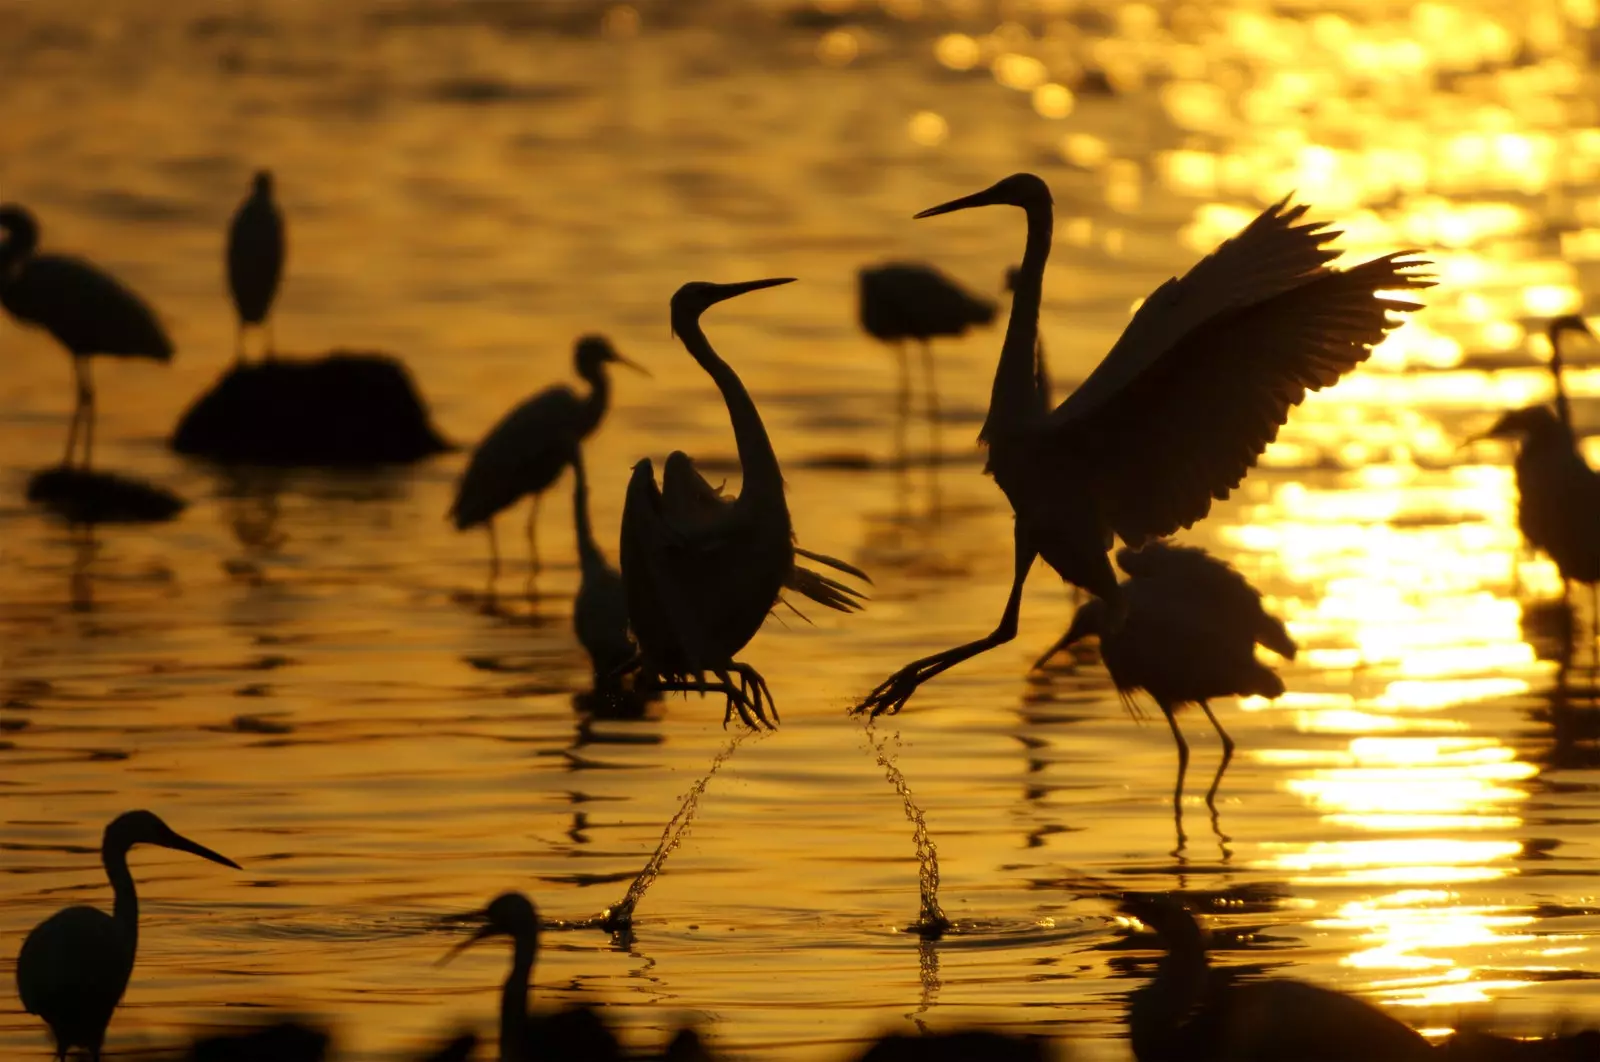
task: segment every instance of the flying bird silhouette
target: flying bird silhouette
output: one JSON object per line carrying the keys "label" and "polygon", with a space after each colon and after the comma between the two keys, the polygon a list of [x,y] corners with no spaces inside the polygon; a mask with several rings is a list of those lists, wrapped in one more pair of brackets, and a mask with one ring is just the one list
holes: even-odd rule
{"label": "flying bird silhouette", "polygon": [[269,316],[279,286],[286,252],[284,222],[273,197],[273,178],[270,171],[263,169],[255,174],[250,195],[241,202],[231,221],[226,252],[226,264],[230,291],[238,318],[235,353],[236,362],[243,362],[245,329],[252,327],[266,328],[266,356],[270,358],[274,351]]}
{"label": "flying bird silhouette", "polygon": [[127,865],[127,854],[134,845],[148,844],[185,852],[240,870],[235,862],[175,832],[153,813],[141,810],[123,813],[105,828],[100,856],[115,894],[112,915],[90,906],[74,906],[62,909],[35,927],[24,941],[15,965],[18,994],[26,1011],[44,1018],[56,1041],[56,1058],[63,1061],[73,1046],[85,1048],[93,1061],[98,1062],[107,1027],[131,977],[138,946],[138,904],[134,883]]}
{"label": "flying bird silhouette", "polygon": [[988,636],[911,662],[875,688],[855,709],[876,715],[899,711],[923,682],[1014,637],[1023,586],[1035,556],[1041,556],[1062,578],[1108,601],[1115,623],[1125,607],[1107,552],[1116,536],[1132,547],[1195,523],[1238,484],[1306,392],[1333,385],[1399,322],[1388,315],[1418,308],[1390,293],[1430,287],[1431,279],[1412,271],[1429,263],[1392,253],[1340,272],[1327,265],[1337,254],[1324,246],[1337,235],[1316,223],[1297,224],[1308,209],[1280,200],[1179,279],[1169,280],[1145,300],[1112,350],[1079,388],[1055,409],[1042,415],[1035,369],[1041,284],[1053,233],[1050,190],[1040,178],[1024,172],[1004,179],[988,189],[923,211],[918,218],[1000,203],[1025,210],[1027,239],[981,439],[989,448],[987,468],[1015,510],[1013,583],[1001,620]]}
{"label": "flying bird silhouette", "polygon": [[80,426],[84,425],[83,468],[91,464],[95,413],[95,397],[89,359],[97,355],[170,361],[174,348],[154,312],[139,296],[93,264],[79,258],[38,252],[39,226],[31,213],[17,204],[0,205],[0,231],[6,235],[0,246],[0,303],[17,321],[45,329],[72,357],[76,395],[63,466],[71,467]]}
{"label": "flying bird silhouette", "polygon": [[736,710],[745,725],[771,727],[778,716],[765,680],[752,666],[732,659],[751,640],[787,586],[831,608],[850,610],[859,594],[826,576],[795,566],[796,553],[863,579],[863,573],[835,559],[796,548],[779,465],[756,405],[734,370],[715,353],[701,328],[700,316],[713,305],[742,294],[790,282],[792,277],[731,284],[688,282],[675,293],[671,302],[672,330],[721,391],[730,416],[742,471],[741,494],[729,500],[703,479],[681,451],[669,455],[659,488],[649,458],[636,463],[628,488],[622,521],[621,560],[631,626],[640,650],[634,665],[643,684],[659,690],[724,694],[727,699],[725,726]]}
{"label": "flying bird silhouette", "polygon": [[536,529],[541,494],[552,485],[575,454],[575,448],[595,430],[606,413],[611,392],[607,364],[623,364],[647,376],[648,371],[618,353],[604,336],[588,335],[577,340],[574,359],[576,374],[590,384],[590,393],[582,399],[567,386],[558,385],[539,392],[518,405],[495,424],[474,451],[458,483],[455,498],[448,514],[459,532],[481,525],[487,528],[491,547],[490,597],[499,572],[499,554],[493,522],[496,515],[525,496],[533,496],[527,524],[531,574],[539,570]]}

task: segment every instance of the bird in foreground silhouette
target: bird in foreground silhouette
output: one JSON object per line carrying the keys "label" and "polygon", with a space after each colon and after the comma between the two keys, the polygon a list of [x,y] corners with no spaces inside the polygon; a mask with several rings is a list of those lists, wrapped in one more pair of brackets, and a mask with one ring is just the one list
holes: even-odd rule
{"label": "bird in foreground silhouette", "polygon": [[[787,585],[827,606],[849,611],[858,595],[827,577],[796,567],[794,538],[779,465],[757,408],[735,371],[714,352],[700,325],[700,316],[712,305],[749,292],[791,282],[792,277],[731,284],[692,282],[676,291],[670,304],[673,331],[719,387],[729,412],[742,471],[742,490],[729,500],[699,476],[686,454],[669,455],[659,489],[649,458],[636,463],[626,497],[621,532],[621,560],[631,626],[639,646],[638,682],[663,691],[722,693],[727,699],[725,726],[736,710],[746,726],[772,726],[777,714],[764,678],[751,666],[732,659],[755,635]],[[799,554],[864,579],[860,572],[831,558],[801,550]],[[718,680],[708,684],[707,671]]]}
{"label": "bird in foreground silhouette", "polygon": [[1181,797],[1190,752],[1175,717],[1178,709],[1191,702],[1201,708],[1221,739],[1223,755],[1205,802],[1214,809],[1215,794],[1236,746],[1211,710],[1208,701],[1214,697],[1257,695],[1273,699],[1285,693],[1282,679],[1254,655],[1258,644],[1292,661],[1298,648],[1281,621],[1264,610],[1259,592],[1234,568],[1200,549],[1152,541],[1139,550],[1123,549],[1116,554],[1119,566],[1131,577],[1121,584],[1122,622],[1112,624],[1110,603],[1093,597],[1078,608],[1066,633],[1033,666],[1040,668],[1054,655],[1090,635],[1099,636],[1101,657],[1123,701],[1134,711],[1133,693],[1141,688],[1152,696],[1166,719],[1178,749],[1178,770],[1174,793],[1174,813],[1182,843]]}
{"label": "bird in foreground silhouette", "polygon": [[484,922],[482,927],[440,959],[441,965],[475,943],[498,936],[510,937],[513,943],[513,963],[503,987],[500,1007],[499,1062],[605,1062],[622,1057],[619,1043],[595,1011],[590,1007],[573,1006],[548,1014],[534,1014],[526,1010],[530,979],[537,955],[540,929],[537,911],[533,903],[521,893],[512,891],[498,896],[486,908],[464,917]]}
{"label": "bird in foreground silhouette", "polygon": [[1132,1049],[1139,1062],[1290,1062],[1418,1062],[1433,1057],[1433,1047],[1416,1031],[1367,1003],[1342,993],[1292,979],[1249,980],[1211,966],[1207,954],[1207,936],[1180,898],[1165,894],[1126,894],[1118,909],[1155,931],[1165,951],[1152,981],[1131,993],[1127,1019]]}
{"label": "bird in foreground silhouette", "polygon": [[273,179],[270,171],[263,169],[254,175],[251,194],[242,201],[231,220],[226,253],[226,264],[230,290],[238,318],[235,353],[235,362],[243,362],[245,329],[252,327],[264,328],[266,332],[265,354],[269,359],[273,353],[271,328],[268,317],[280,283],[285,255],[285,230],[283,220],[273,197]]}
{"label": "bird in foreground silhouette", "polygon": [[589,512],[587,479],[580,446],[572,455],[574,478],[573,505],[580,574],[580,581],[573,608],[573,630],[591,661],[594,689],[598,692],[617,687],[619,671],[635,656],[636,647],[629,630],[626,595],[621,573],[611,567],[594,538]]}
{"label": "bird in foreground silhouette", "polygon": [[858,317],[864,332],[896,349],[899,381],[898,404],[902,418],[909,412],[911,386],[904,344],[908,339],[917,342],[921,349],[925,389],[924,402],[930,421],[937,418],[939,409],[930,341],[937,337],[959,337],[975,326],[988,326],[997,313],[996,301],[969,291],[933,265],[911,262],[888,262],[858,270]]}
{"label": "bird in foreground silhouette", "polygon": [[72,1047],[85,1047],[92,1060],[98,1060],[107,1027],[129,981],[136,957],[138,938],[138,901],[126,854],[134,845],[149,844],[185,852],[240,870],[235,862],[175,832],[153,813],[141,810],[121,814],[104,829],[101,857],[115,895],[112,915],[87,905],[64,908],[36,926],[27,936],[17,957],[16,974],[18,993],[25,1010],[46,1020],[56,1041],[56,1058],[63,1061]]}
{"label": "bird in foreground silhouette", "polygon": [[1562,376],[1561,337],[1570,332],[1593,336],[1581,317],[1565,316],[1551,321],[1548,332],[1552,350],[1551,369],[1555,384],[1555,411],[1543,404],[1505,413],[1485,436],[1517,440],[1519,447],[1514,466],[1518,492],[1518,524],[1528,547],[1546,552],[1555,563],[1564,581],[1564,598],[1570,603],[1570,585],[1573,581],[1589,585],[1595,621],[1600,624],[1600,484],[1600,477],[1590,468],[1578,450]]}
{"label": "bird in foreground silhouette", "polygon": [[1021,207],[1027,219],[1027,240],[981,441],[989,447],[987,467],[1015,511],[1013,586],[1000,622],[988,636],[912,662],[881,683],[854,710],[877,714],[899,711],[920,685],[951,667],[1014,638],[1023,586],[1035,556],[1042,556],[1062,578],[1108,601],[1114,625],[1125,607],[1107,553],[1116,535],[1133,548],[1198,521],[1239,483],[1306,391],[1329,387],[1360,362],[1397,322],[1389,314],[1418,308],[1389,294],[1429,287],[1433,281],[1411,270],[1429,264],[1393,253],[1340,272],[1326,265],[1337,254],[1323,246],[1337,235],[1314,223],[1297,224],[1308,208],[1279,201],[1180,278],[1167,281],[1145,301],[1103,362],[1063,404],[1041,416],[1035,371],[1041,285],[1052,236],[1052,200],[1046,183],[1032,174],[1016,174],[983,191],[921,212],[919,218],[996,203]]}
{"label": "bird in foreground silhouette", "polygon": [[31,213],[17,204],[0,205],[0,231],[6,235],[0,246],[0,304],[19,322],[46,329],[72,356],[76,397],[63,465],[71,467],[81,424],[84,432],[82,468],[91,464],[95,413],[95,397],[89,359],[95,355],[142,358],[168,363],[174,353],[172,344],[152,309],[137,295],[101,269],[79,258],[38,252],[39,226]]}
{"label": "bird in foreground silhouette", "polygon": [[567,386],[553,386],[525,400],[497,422],[474,451],[458,485],[449,514],[458,532],[481,525],[487,528],[491,548],[490,598],[499,572],[499,554],[493,522],[496,515],[529,494],[534,498],[526,526],[530,552],[530,576],[539,570],[539,558],[535,539],[540,495],[551,486],[571,459],[577,445],[587,438],[605,416],[611,392],[607,364],[620,363],[648,376],[647,370],[619,354],[605,337],[590,335],[578,339],[573,358],[577,375],[590,384],[590,393],[582,399]]}

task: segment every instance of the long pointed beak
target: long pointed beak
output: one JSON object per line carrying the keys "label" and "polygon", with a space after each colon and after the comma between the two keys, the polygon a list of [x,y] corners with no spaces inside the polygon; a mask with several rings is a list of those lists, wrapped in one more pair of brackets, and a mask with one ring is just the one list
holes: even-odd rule
{"label": "long pointed beak", "polygon": [[991,195],[992,189],[987,189],[924,210],[914,215],[914,219],[920,219],[966,209],[996,204]]}
{"label": "long pointed beak", "polygon": [[715,301],[720,302],[754,291],[766,288],[788,284],[794,282],[797,278],[789,277],[782,277],[749,281],[738,283],[717,285],[717,297]]}
{"label": "long pointed beak", "polygon": [[[483,926],[469,938],[460,942],[453,947],[434,964],[441,967],[446,964],[459,954],[475,944],[496,934],[498,930],[491,923]],[[487,917],[487,912],[477,912],[466,917]]]}
{"label": "long pointed beak", "polygon": [[620,354],[613,352],[612,360],[633,370],[649,378],[653,378],[653,374],[646,368],[642,365]]}
{"label": "long pointed beak", "polygon": [[238,863],[173,831],[172,836],[161,843],[163,847],[186,852],[234,869],[243,869]]}

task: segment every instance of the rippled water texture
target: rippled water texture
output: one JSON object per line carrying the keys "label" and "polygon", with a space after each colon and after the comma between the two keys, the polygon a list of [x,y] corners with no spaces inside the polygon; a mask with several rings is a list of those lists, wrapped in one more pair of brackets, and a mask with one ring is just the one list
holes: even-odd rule
{"label": "rippled water texture", "polygon": [[[634,1043],[654,1043],[682,1015],[713,1019],[715,1041],[759,1057],[828,1058],[881,1029],[985,1021],[1074,1037],[1084,1057],[1122,1058],[1123,995],[1149,974],[1148,951],[1129,950],[1108,905],[1059,884],[1082,874],[1134,889],[1275,887],[1281,901],[1222,913],[1258,965],[1365,995],[1427,1030],[1478,1017],[1518,1033],[1594,1007],[1597,778],[1585,669],[1572,671],[1563,703],[1548,646],[1523,634],[1525,604],[1560,592],[1552,565],[1520,555],[1509,450],[1464,442],[1504,409],[1546,396],[1542,318],[1584,308],[1600,255],[1600,89],[1590,63],[1594,0],[1255,6],[899,0],[816,7],[681,0],[623,8],[581,3],[59,1],[0,4],[0,196],[36,210],[49,248],[90,254],[158,305],[180,349],[173,365],[101,364],[98,462],[178,489],[193,505],[175,524],[75,535],[21,502],[27,474],[58,459],[70,404],[68,361],[41,336],[0,322],[0,685],[0,1054],[46,1058],[44,1028],[17,1007],[10,976],[26,928],[67,902],[110,903],[94,849],[107,819],[140,806],[243,864],[242,873],[156,849],[134,853],[145,919],[138,968],[110,1035],[119,1052],[172,1037],[248,1003],[295,1007],[330,1017],[353,1057],[379,1057],[465,1022],[490,1029],[506,949],[485,946],[436,968],[457,933],[436,920],[522,887],[551,919],[585,919],[621,899],[680,802],[726,744],[720,704],[672,698],[641,721],[586,721],[572,709],[588,670],[567,623],[575,572],[566,481],[543,504],[544,596],[488,616],[478,607],[487,545],[443,520],[463,454],[382,475],[229,474],[174,458],[162,444],[180,412],[229,362],[234,330],[221,273],[221,234],[255,167],[274,168],[292,245],[276,330],[283,349],[387,348],[407,358],[446,435],[470,443],[517,397],[569,376],[571,339],[601,330],[655,375],[617,379],[618,404],[588,453],[596,520],[612,553],[628,467],[680,447],[730,469],[733,444],[715,389],[668,335],[666,299],[681,281],[794,275],[803,282],[712,310],[706,329],[759,401],[784,465],[801,542],[870,569],[874,600],[861,616],[779,614],[749,648],[784,713],[778,734],[743,742],[705,788],[694,824],[638,907],[631,944],[588,930],[549,933],[536,996],[608,1001]],[[897,665],[989,630],[1010,581],[1009,513],[974,451],[999,332],[938,345],[944,463],[929,467],[925,425],[911,424],[909,468],[895,462],[894,359],[854,326],[854,268],[885,257],[927,258],[992,293],[1022,249],[1021,216],[990,210],[913,223],[910,214],[1025,167],[1048,178],[1059,204],[1042,328],[1061,394],[1109,347],[1137,299],[1290,188],[1343,228],[1355,254],[1424,247],[1440,266],[1430,305],[1342,386],[1302,407],[1241,490],[1192,534],[1256,579],[1304,647],[1281,702],[1218,706],[1241,750],[1223,783],[1215,828],[1200,800],[1220,752],[1199,714],[1182,716],[1194,748],[1182,850],[1174,855],[1171,739],[1160,719],[1132,722],[1092,663],[1028,680],[1026,665],[1067,623],[1071,598],[1045,570],[1036,572],[1018,640],[941,678],[869,736],[844,708]],[[933,945],[903,931],[919,914],[917,846],[879,747],[923,808],[955,934]],[[1579,425],[1594,425],[1592,351],[1572,350]],[[509,591],[522,581],[519,512],[502,521]]]}

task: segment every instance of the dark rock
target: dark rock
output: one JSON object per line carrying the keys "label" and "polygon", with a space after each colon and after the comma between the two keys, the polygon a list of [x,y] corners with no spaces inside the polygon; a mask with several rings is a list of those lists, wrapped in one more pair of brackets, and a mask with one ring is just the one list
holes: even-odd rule
{"label": "dark rock", "polygon": [[65,467],[56,467],[38,471],[29,479],[26,499],[75,524],[162,522],[173,518],[185,508],[187,503],[179,496],[153,483],[112,473]]}

